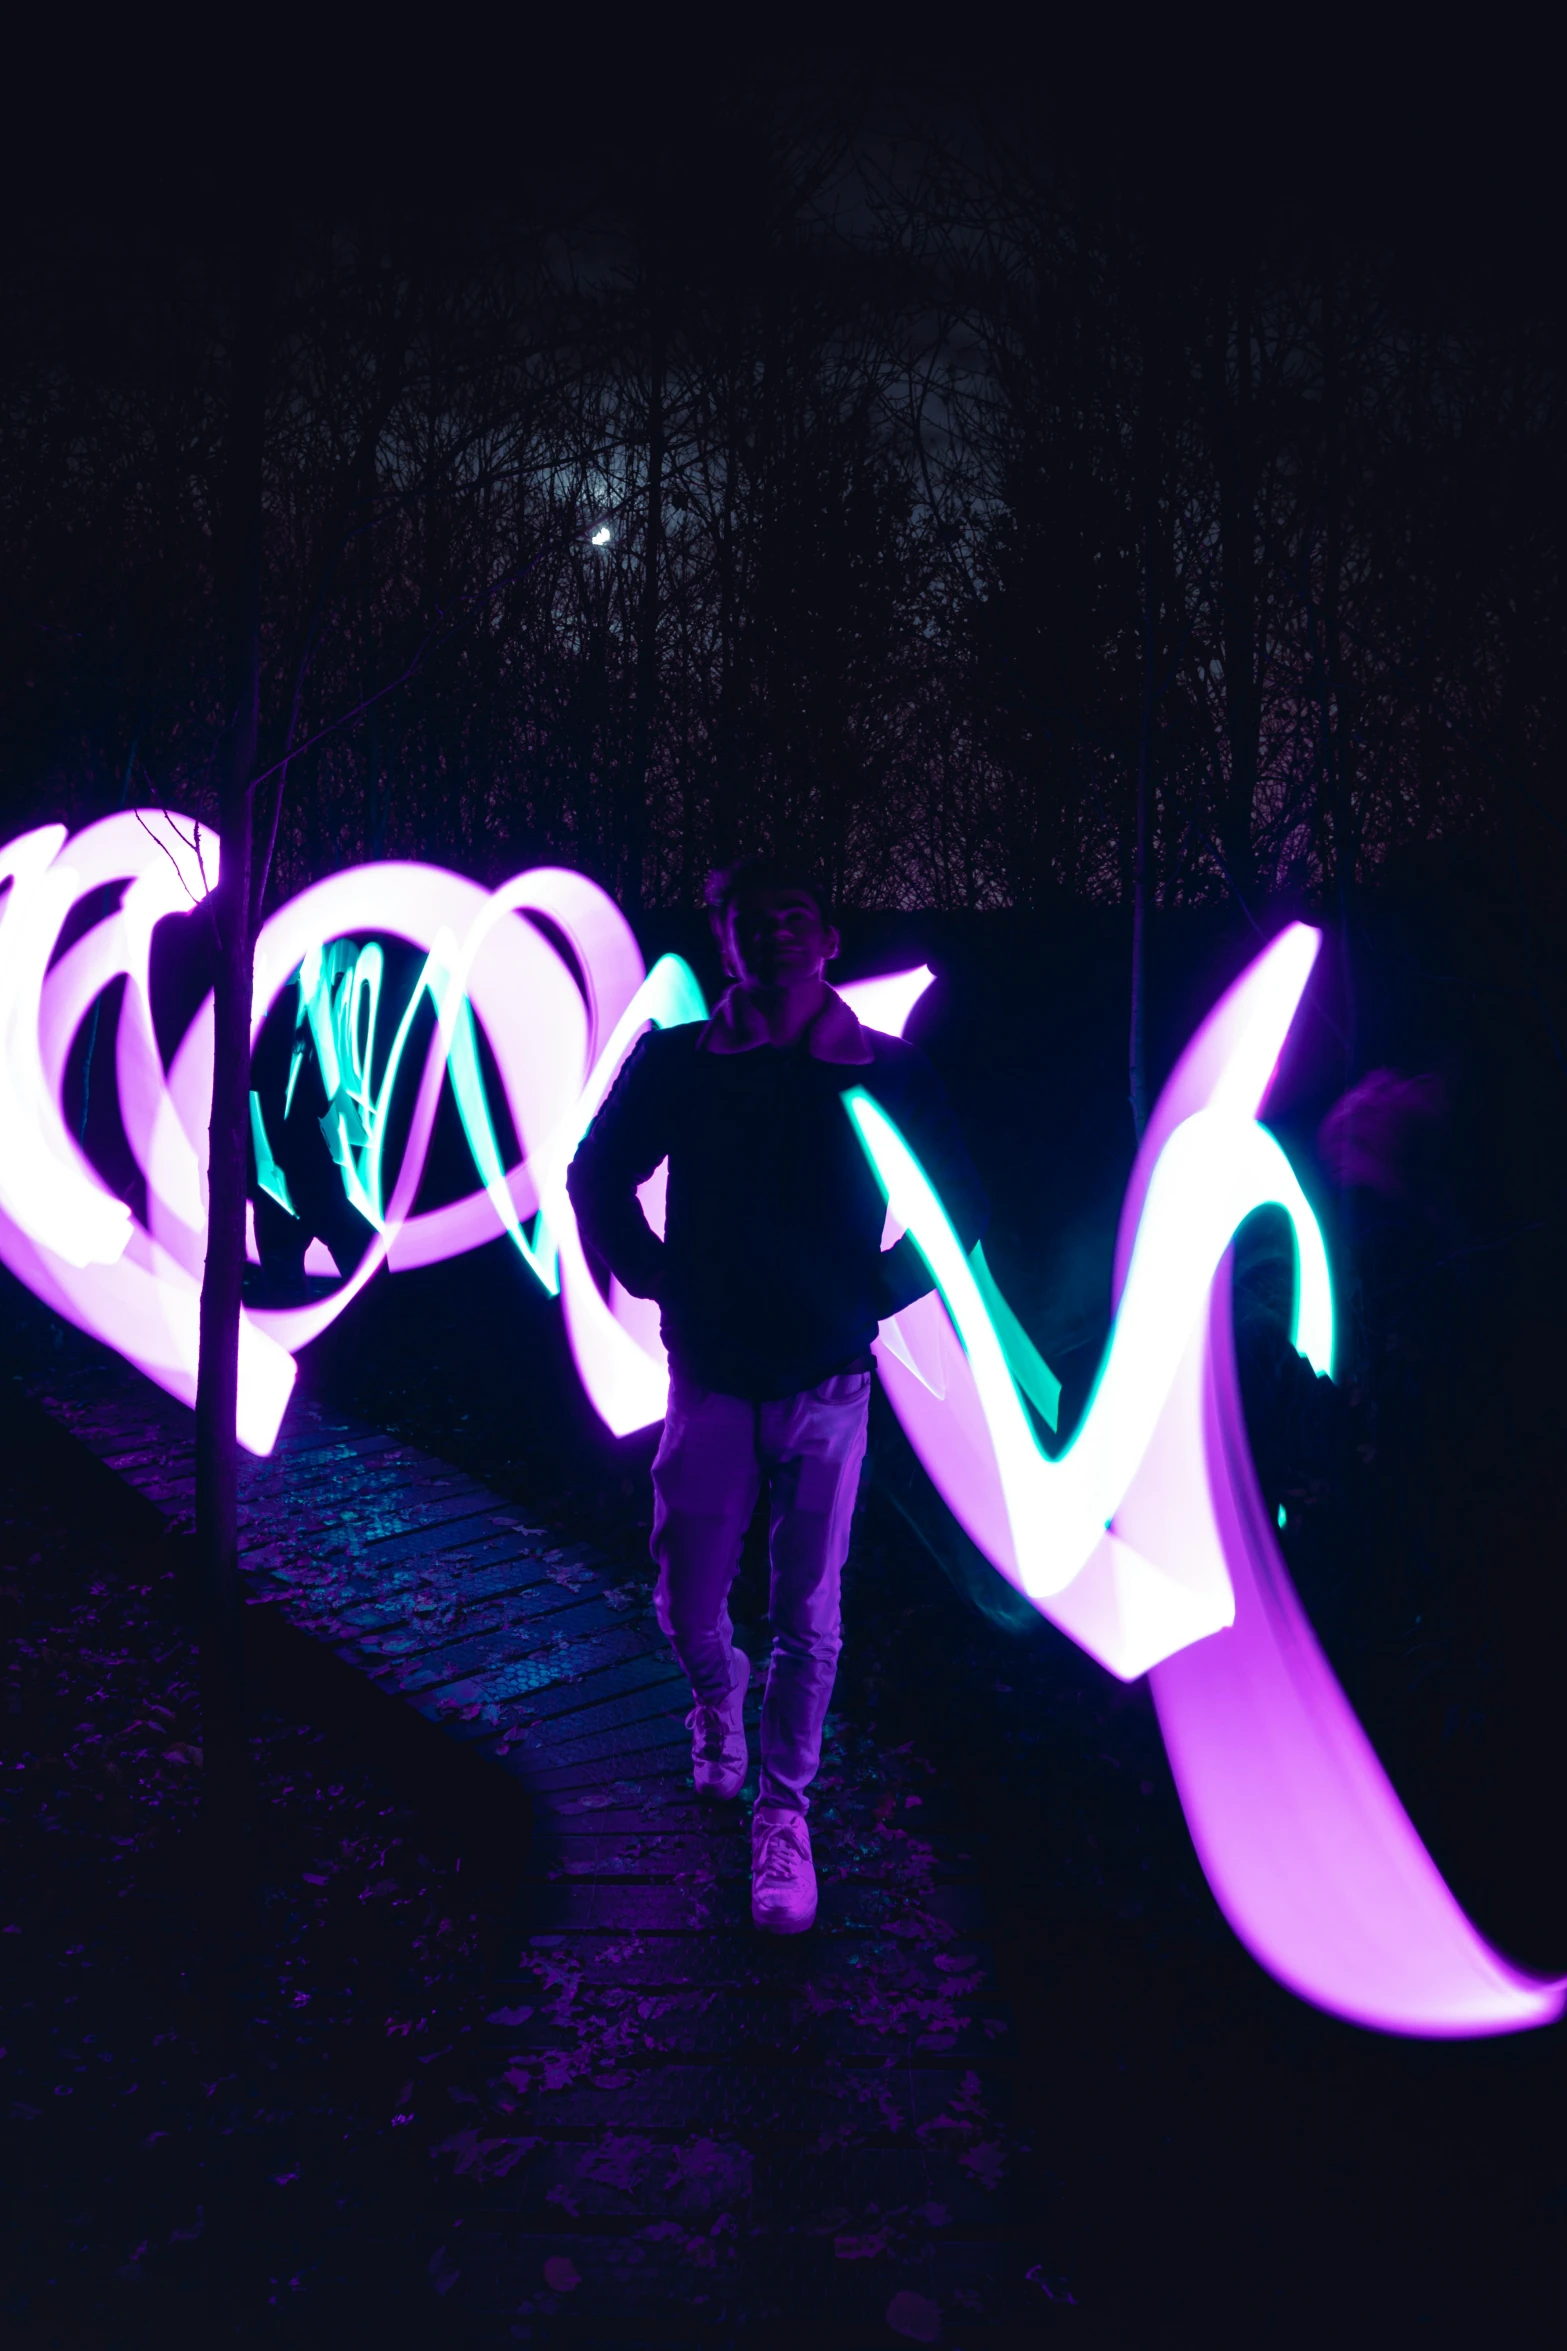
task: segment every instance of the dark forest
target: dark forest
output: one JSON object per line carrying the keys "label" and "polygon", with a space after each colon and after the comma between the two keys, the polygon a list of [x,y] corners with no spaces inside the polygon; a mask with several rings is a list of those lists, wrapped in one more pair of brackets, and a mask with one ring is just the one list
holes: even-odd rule
{"label": "dark forest", "polygon": [[275,887],[285,892],[347,858],[423,851],[487,872],[540,855],[580,864],[635,908],[692,905],[715,857],[785,840],[809,853],[845,906],[973,910],[1129,902],[1141,874],[1153,904],[1353,897],[1414,847],[1559,816],[1561,405],[1555,296],[1519,266],[1530,227],[1470,156],[1462,190],[1417,180],[1395,135],[1381,176],[1303,193],[1244,181],[1165,142],[1125,177],[1026,93],[937,96],[798,71],[719,84],[659,141],[644,126],[443,211],[374,184],[356,205],[330,183],[235,218],[158,187],[119,214],[55,218],[9,249],[4,410],[4,775],[8,809],[86,817],[138,797],[209,810],[223,703],[222,470],[235,339],[266,321],[262,724],[267,766],[286,764]]}

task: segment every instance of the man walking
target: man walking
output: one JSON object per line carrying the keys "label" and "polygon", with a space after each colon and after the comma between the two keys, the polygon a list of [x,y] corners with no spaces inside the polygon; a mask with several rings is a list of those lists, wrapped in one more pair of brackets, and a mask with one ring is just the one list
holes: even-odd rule
{"label": "man walking", "polygon": [[[748,1769],[742,1710],[751,1667],[734,1646],[727,1599],[763,1480],[769,1485],[772,1649],[761,1719],[761,1772],[753,1822],[752,1913],[759,1928],[793,1934],[813,1925],[818,1900],[806,1815],[840,1648],[840,1584],[864,1447],[876,1325],[933,1286],[923,1259],[907,1237],[883,1253],[884,1202],[841,1098],[862,1085],[900,1127],[932,1177],[966,1250],[983,1231],[987,1204],[937,1077],[916,1048],[864,1028],[823,977],[840,946],[818,890],[790,868],[751,858],[713,876],[707,902],[731,986],[707,1022],[648,1032],[631,1055],[573,1161],[567,1184],[583,1236],[630,1293],[658,1300],[671,1373],[668,1413],[653,1468],[657,1617],[692,1685],[693,1774],[698,1792],[723,1801],[738,1794]],[[653,1234],[636,1192],[667,1157],[665,1238]]]}

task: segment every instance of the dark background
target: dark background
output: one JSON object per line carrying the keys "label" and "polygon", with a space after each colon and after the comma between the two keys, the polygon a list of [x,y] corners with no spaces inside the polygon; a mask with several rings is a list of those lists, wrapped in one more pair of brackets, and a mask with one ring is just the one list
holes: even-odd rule
{"label": "dark background", "polygon": [[[1561,1968],[1563,1251],[1562,386],[1547,62],[1503,27],[1446,50],[1314,23],[1276,52],[1182,25],[1156,50],[1129,26],[1104,46],[906,24],[899,54],[638,47],[609,24],[549,35],[442,21],[409,49],[392,33],[112,50],[80,29],[12,87],[0,272],[0,831],[154,802],[211,819],[222,691],[219,484],[235,320],[265,278],[271,351],[264,562],[264,757],[289,758],[273,896],[362,857],[422,855],[490,879],[544,857],[581,865],[628,905],[647,949],[709,955],[695,902],[712,856],[767,844],[812,857],[845,907],[846,974],[928,957],[941,981],[913,1023],[957,1098],[997,1207],[991,1263],[1078,1410],[1104,1337],[1112,1229],[1133,1147],[1127,1064],[1138,794],[1147,806],[1145,1013],[1151,1090],[1220,988],[1284,918],[1322,921],[1329,946],[1276,1115],[1327,1225],[1349,1333],[1343,1381],[1319,1395],[1283,1347],[1279,1262],[1265,1224],[1243,1239],[1238,1310],[1253,1445],[1312,1619],[1420,1830],[1476,1921],[1521,1961]],[[1351,2339],[1559,2308],[1559,2035],[1456,2048],[1391,2045],[1316,2018],[1264,1981],[1216,1921],[1164,1777],[1149,1711],[1008,1599],[943,1518],[890,1422],[879,1419],[851,1579],[845,1702],[930,1740],[991,1832],[990,1882],[1038,2110],[1095,2291],[1134,2328],[1309,2307]],[[303,1375],[635,1559],[644,1545],[646,1439],[615,1447],[582,1412],[554,1311],[501,1248],[375,1287],[306,1359]],[[1323,1121],[1377,1069],[1432,1081],[1430,1117],[1370,1121],[1349,1161]]]}
{"label": "dark background", "polygon": [[542,855],[582,865],[633,908],[691,905],[712,856],[775,840],[814,858],[846,904],[964,909],[1127,899],[1141,775],[1151,796],[1150,891],[1159,908],[1292,891],[1338,905],[1411,845],[1485,829],[1529,868],[1559,836],[1560,323],[1541,74],[1505,43],[1443,56],[1357,38],[1229,59],[1191,28],[1158,47],[926,39],[911,19],[903,51],[717,50],[513,30],[239,53],[222,70],[195,45],[80,41],[13,92],[0,270],[0,792],[12,822],[156,800],[211,818],[222,687],[220,474],[240,313],[264,310],[269,353],[262,764],[292,751],[273,888],[284,893],[346,858],[424,853],[494,876]]}

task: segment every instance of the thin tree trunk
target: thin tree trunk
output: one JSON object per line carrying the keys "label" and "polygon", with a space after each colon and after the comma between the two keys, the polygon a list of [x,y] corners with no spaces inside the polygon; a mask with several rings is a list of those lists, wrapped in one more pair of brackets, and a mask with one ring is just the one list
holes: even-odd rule
{"label": "thin tree trunk", "polygon": [[662,286],[654,281],[651,319],[647,513],[642,587],[638,627],[636,698],[632,756],[625,811],[623,900],[628,910],[639,910],[643,902],[648,831],[648,786],[654,713],[658,684],[657,635],[659,612],[665,454],[665,353]]}
{"label": "thin tree trunk", "polygon": [[1336,495],[1329,521],[1323,618],[1323,727],[1328,750],[1331,785],[1335,876],[1342,944],[1345,993],[1345,1048],[1346,1082],[1351,1082],[1358,1070],[1358,1012],[1353,931],[1356,854],[1353,779],[1350,769],[1354,736],[1347,705],[1348,689],[1339,622],[1339,591],[1342,562],[1342,537]]}
{"label": "thin tree trunk", "polygon": [[1324,785],[1327,792],[1340,930],[1344,997],[1344,1083],[1349,1087],[1358,1075],[1358,1007],[1353,936],[1353,901],[1356,861],[1350,760],[1353,736],[1346,709],[1347,683],[1343,666],[1339,614],[1343,544],[1342,507],[1345,453],[1340,339],[1337,313],[1331,297],[1332,266],[1330,257],[1323,264],[1323,416],[1326,528],[1317,664]]}
{"label": "thin tree trunk", "polygon": [[359,489],[360,523],[358,566],[360,661],[360,692],[366,703],[364,743],[366,768],[364,838],[366,859],[378,862],[384,849],[384,812],[381,791],[381,751],[378,701],[373,700],[374,668],[371,653],[376,615],[374,533],[369,526],[376,494],[375,451],[372,445]]}
{"label": "thin tree trunk", "polygon": [[1148,936],[1152,889],[1152,766],[1155,695],[1155,650],[1152,530],[1145,514],[1144,543],[1143,680],[1136,787],[1136,834],[1132,893],[1133,919],[1129,1045],[1129,1101],[1136,1139],[1141,1144],[1148,1116],[1148,1082],[1146,1036],[1146,989]]}
{"label": "thin tree trunk", "polygon": [[1252,327],[1249,298],[1243,286],[1234,304],[1235,386],[1232,396],[1227,381],[1228,320],[1222,313],[1208,358],[1211,429],[1219,494],[1221,599],[1225,713],[1229,753],[1229,779],[1220,799],[1219,832],[1223,856],[1238,893],[1250,900],[1254,875],[1252,831],[1260,766],[1261,694],[1257,676],[1257,595],[1252,434]]}
{"label": "thin tree trunk", "polygon": [[723,490],[719,542],[719,680],[716,760],[709,821],[712,848],[721,863],[733,857],[737,848],[736,721],[739,673],[739,626],[737,614],[735,563],[735,511],[739,453],[739,370],[733,354],[728,352],[722,379],[727,408]]}
{"label": "thin tree trunk", "polygon": [[1154,883],[1154,727],[1158,688],[1155,675],[1156,655],[1155,514],[1159,488],[1159,428],[1165,379],[1163,340],[1153,283],[1145,279],[1141,306],[1142,382],[1136,446],[1137,493],[1141,509],[1142,599],[1141,629],[1142,683],[1136,778],[1135,840],[1132,885],[1132,937],[1128,1055],[1128,1099],[1136,1141],[1141,1145],[1148,1117],[1147,996],[1148,953]]}
{"label": "thin tree trunk", "polygon": [[201,1635],[206,1786],[215,1809],[227,1809],[244,1786],[246,1757],[237,1540],[236,1447],[237,1364],[244,1257],[253,922],[252,793],[259,730],[261,497],[267,331],[265,296],[257,271],[241,287],[233,366],[224,521],[228,578],[227,724],[219,759],[221,870],[210,901],[216,944],[213,1087],[209,1137],[207,1248],[200,1304],[200,1346],[196,1419],[196,1572]]}

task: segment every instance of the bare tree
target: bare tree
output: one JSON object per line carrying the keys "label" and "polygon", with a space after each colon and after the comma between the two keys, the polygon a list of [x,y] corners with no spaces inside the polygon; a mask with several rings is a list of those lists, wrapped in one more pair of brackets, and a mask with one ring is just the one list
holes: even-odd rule
{"label": "bare tree", "polygon": [[261,700],[261,604],[263,475],[272,297],[270,257],[249,241],[236,271],[222,526],[228,629],[224,732],[218,749],[220,870],[209,900],[214,936],[213,1084],[209,1130],[207,1243],[200,1304],[200,1344],[196,1415],[196,1546],[202,1631],[204,1717],[209,1791],[222,1803],[242,1783],[246,1756],[240,1626],[236,1472],[238,1356],[245,1249],[250,1028],[255,907],[266,876],[255,855],[253,815]]}

